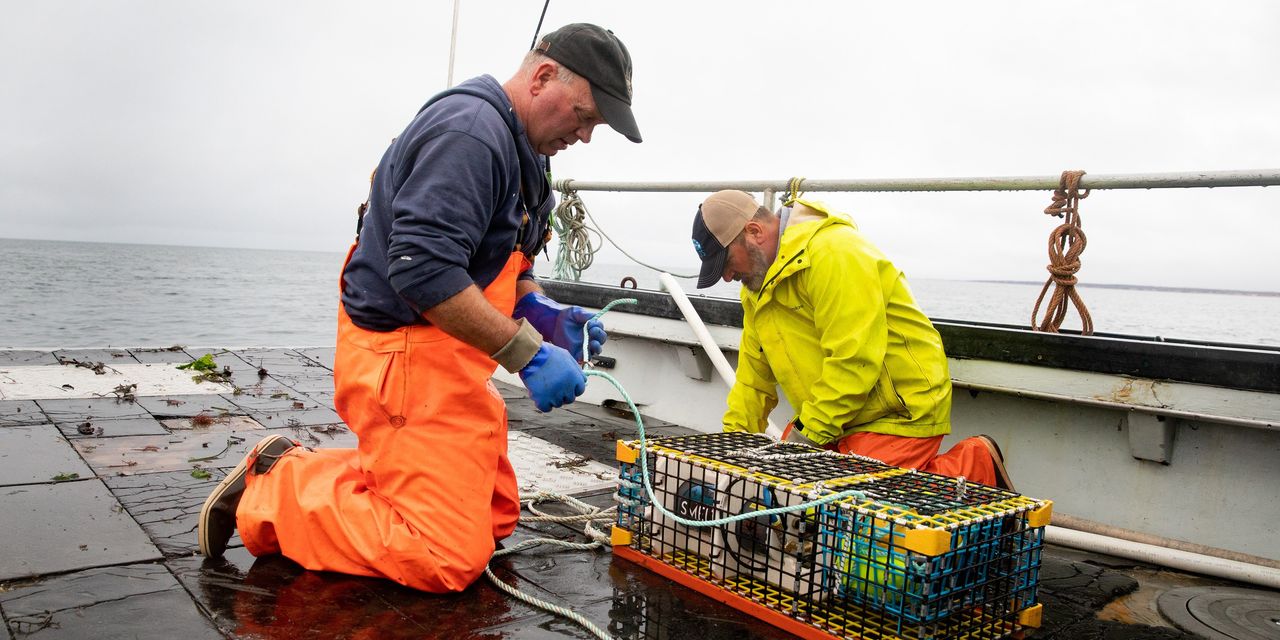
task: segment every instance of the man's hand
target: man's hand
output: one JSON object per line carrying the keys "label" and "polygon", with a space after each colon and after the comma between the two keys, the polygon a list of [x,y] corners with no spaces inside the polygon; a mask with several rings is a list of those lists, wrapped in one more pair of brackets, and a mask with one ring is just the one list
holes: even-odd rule
{"label": "man's hand", "polygon": [[589,356],[599,355],[608,335],[599,319],[591,320],[592,314],[580,307],[561,305],[540,292],[531,292],[522,297],[516,304],[512,317],[516,319],[525,318],[547,340],[567,351],[580,363],[583,353],[583,325],[587,325]]}
{"label": "man's hand", "polygon": [[782,433],[782,441],[790,443],[801,444],[817,448],[821,448],[821,446],[803,434],[802,430],[803,426],[798,416],[789,423]]}
{"label": "man's hand", "polygon": [[519,371],[519,375],[539,411],[548,413],[551,409],[571,403],[586,390],[586,377],[569,352],[555,345],[544,342],[529,363]]}

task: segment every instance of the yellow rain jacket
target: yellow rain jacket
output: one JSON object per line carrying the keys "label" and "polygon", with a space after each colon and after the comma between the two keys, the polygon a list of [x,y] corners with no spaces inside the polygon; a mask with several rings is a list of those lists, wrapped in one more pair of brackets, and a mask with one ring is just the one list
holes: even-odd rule
{"label": "yellow rain jacket", "polygon": [[797,201],[779,242],[778,253],[759,292],[741,289],[744,324],[736,376],[723,421],[725,431],[764,432],[768,415],[777,403],[776,389],[779,384],[801,420],[804,435],[822,445],[859,431],[918,437],[942,435],[950,432],[951,382],[940,335],[917,306],[902,273],[845,218],[816,203]]}

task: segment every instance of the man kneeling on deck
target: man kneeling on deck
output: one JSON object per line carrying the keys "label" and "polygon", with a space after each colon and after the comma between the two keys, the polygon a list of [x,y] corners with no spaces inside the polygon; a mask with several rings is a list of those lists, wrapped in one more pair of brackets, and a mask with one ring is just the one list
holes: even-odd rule
{"label": "man kneeling on deck", "polygon": [[886,463],[1012,489],[999,449],[988,435],[967,438],[939,456],[942,438],[950,432],[951,382],[940,336],[915,302],[902,273],[845,218],[813,202],[795,200],[775,215],[743,191],[721,191],[704,200],[695,216],[691,238],[702,262],[698,288],[707,288],[719,280],[740,282],[744,320],[735,382],[729,394],[723,422],[725,431],[764,432],[770,411],[776,406],[778,384],[798,414],[786,427],[783,439],[875,458]]}
{"label": "man kneeling on deck", "polygon": [[280,553],[308,569],[381,577],[427,592],[460,592],[484,572],[498,541],[512,534],[519,516],[518,486],[508,454],[507,408],[490,379],[498,365],[519,376],[540,412],[568,404],[585,391],[584,342],[593,356],[607,339],[603,326],[581,307],[563,306],[544,296],[532,276],[532,262],[546,241],[554,198],[547,174],[547,158],[578,142],[589,143],[595,126],[606,123],[636,143],[641,141],[631,109],[631,58],[612,31],[579,22],[547,34],[506,84],[486,75],[465,82],[431,99],[386,151],[372,180],[369,200],[342,275],[334,376],[334,407],[358,438],[358,449],[305,450],[279,435],[268,436],[208,497],[199,520],[199,545],[205,556],[220,557],[235,529],[251,554]]}

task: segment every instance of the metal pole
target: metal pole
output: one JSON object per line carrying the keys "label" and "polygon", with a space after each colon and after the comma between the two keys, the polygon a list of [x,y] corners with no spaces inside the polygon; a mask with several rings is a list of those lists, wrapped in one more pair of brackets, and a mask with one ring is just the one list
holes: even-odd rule
{"label": "metal pole", "polygon": [[460,0],[454,0],[450,48],[449,53],[449,60],[447,80],[447,88],[453,87],[453,77],[458,25],[459,14],[460,10]]}
{"label": "metal pole", "polygon": [[[805,192],[933,192],[956,191],[1040,191],[1057,189],[1060,184],[1060,176],[1030,176],[1026,177],[991,177],[805,180],[804,187]],[[1117,174],[1086,174],[1079,183],[1081,189],[1131,189],[1271,186],[1280,185],[1280,168],[1242,171],[1212,171],[1181,173]],[[725,189],[735,189],[749,192],[786,191],[790,178],[779,180],[704,181],[674,182],[624,182],[557,180],[555,184],[557,190],[639,192],[712,192]]]}
{"label": "metal pole", "polygon": [[[658,276],[662,286],[672,297],[726,386],[732,388],[736,380],[736,374],[698,314],[675,278],[666,272],[659,272]],[[780,438],[781,430],[765,417],[768,425],[766,432],[775,438]]]}

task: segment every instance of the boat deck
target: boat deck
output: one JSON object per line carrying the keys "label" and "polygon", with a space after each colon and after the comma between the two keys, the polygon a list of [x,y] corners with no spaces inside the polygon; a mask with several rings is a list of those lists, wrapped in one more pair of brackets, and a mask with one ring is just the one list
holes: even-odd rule
{"label": "boat deck", "polygon": [[[578,625],[513,599],[483,579],[461,594],[442,596],[420,593],[383,580],[307,571],[282,556],[252,558],[235,539],[223,560],[207,560],[196,553],[196,519],[204,497],[258,439],[275,431],[312,447],[351,447],[356,441],[332,409],[332,349],[176,349],[0,351],[0,595],[6,638],[184,638],[501,638],[592,637]],[[791,636],[604,551],[534,550],[501,557],[492,564],[498,577],[524,591],[577,612],[618,638],[778,638]],[[1045,607],[1042,627],[1030,635],[1037,638],[1193,638],[1160,618],[1154,596],[1178,586],[1228,584],[1051,546],[1045,549],[1039,598]],[[512,454],[523,491],[541,489],[572,493],[589,504],[610,506],[616,439],[635,437],[632,418],[582,403],[546,414],[537,413],[520,388],[499,385],[509,407]],[[231,370],[226,383],[191,381],[191,372],[174,368],[207,353]],[[521,524],[505,546],[538,536],[585,541],[579,530],[565,525]],[[646,420],[650,437],[693,433],[681,426]]]}

